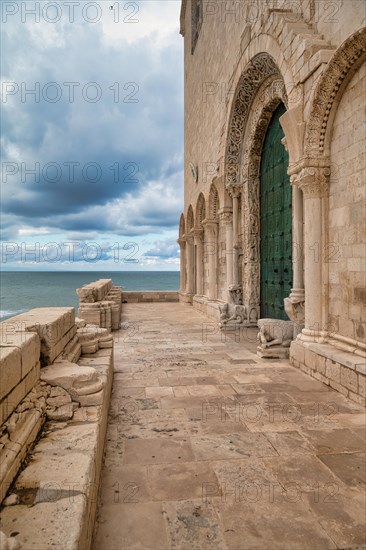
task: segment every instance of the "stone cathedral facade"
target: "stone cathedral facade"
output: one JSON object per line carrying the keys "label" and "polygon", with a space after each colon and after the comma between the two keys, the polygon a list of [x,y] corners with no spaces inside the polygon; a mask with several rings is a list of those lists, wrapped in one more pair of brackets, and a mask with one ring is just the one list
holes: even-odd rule
{"label": "stone cathedral facade", "polygon": [[[222,0],[181,0],[181,33],[184,38],[185,72],[185,203],[179,226],[181,265],[180,300],[202,311],[225,327],[234,323],[235,327],[256,326],[264,319],[274,323],[267,340],[286,347],[293,364],[356,400],[365,401],[366,312],[365,155],[366,35],[364,2],[356,0],[297,0],[226,1]],[[294,323],[290,337],[277,334],[276,329],[284,330],[290,320]]]}

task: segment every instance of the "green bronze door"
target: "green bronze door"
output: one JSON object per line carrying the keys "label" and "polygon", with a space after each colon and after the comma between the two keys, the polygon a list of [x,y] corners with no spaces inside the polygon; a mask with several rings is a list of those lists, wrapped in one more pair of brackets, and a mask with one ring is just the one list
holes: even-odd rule
{"label": "green bronze door", "polygon": [[284,298],[289,295],[292,285],[292,195],[289,177],[287,173],[288,163],[288,154],[281,141],[284,135],[279,119],[286,110],[282,103],[274,113],[268,128],[263,147],[261,162],[260,193],[260,259],[261,263],[260,278],[260,312],[262,318],[288,319],[284,309]]}

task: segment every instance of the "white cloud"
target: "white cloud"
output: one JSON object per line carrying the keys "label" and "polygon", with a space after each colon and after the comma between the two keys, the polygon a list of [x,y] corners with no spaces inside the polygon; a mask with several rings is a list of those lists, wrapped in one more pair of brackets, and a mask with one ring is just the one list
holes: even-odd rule
{"label": "white cloud", "polygon": [[116,2],[115,4],[109,3],[114,6],[114,11],[110,10],[101,20],[103,29],[103,38],[106,45],[123,50],[124,43],[134,44],[143,40],[151,47],[159,49],[168,47],[169,43],[175,40],[175,36],[179,31],[180,0],[142,0],[131,2]]}

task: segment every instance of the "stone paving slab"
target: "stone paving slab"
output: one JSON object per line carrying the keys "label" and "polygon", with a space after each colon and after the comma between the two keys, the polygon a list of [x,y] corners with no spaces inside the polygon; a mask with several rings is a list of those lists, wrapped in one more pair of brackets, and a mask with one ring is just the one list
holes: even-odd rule
{"label": "stone paving slab", "polygon": [[126,330],[121,330],[115,337],[115,371],[99,508],[93,550],[221,550],[286,549],[290,550],[364,548],[366,507],[365,444],[366,438],[365,409],[293,367],[287,360],[262,360],[255,355],[254,330],[247,334],[248,340],[237,341],[227,334],[223,342],[220,333],[201,330],[209,323],[203,315],[189,307],[178,304],[146,304],[124,304],[124,318],[134,329],[126,340]]}

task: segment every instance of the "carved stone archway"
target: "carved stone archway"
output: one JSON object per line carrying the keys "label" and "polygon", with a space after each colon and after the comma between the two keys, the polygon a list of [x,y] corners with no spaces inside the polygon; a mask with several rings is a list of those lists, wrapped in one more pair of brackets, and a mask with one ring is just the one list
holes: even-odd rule
{"label": "carved stone archway", "polygon": [[244,223],[242,266],[243,280],[243,300],[249,309],[251,320],[255,321],[259,318],[260,312],[260,223],[259,195],[260,181],[260,167],[263,143],[273,114],[281,102],[287,106],[287,96],[283,80],[278,73],[264,81],[252,104],[251,111],[246,127],[240,161],[242,168],[241,174],[242,188],[242,204]]}
{"label": "carved stone archway", "polygon": [[304,196],[304,223],[305,230],[304,247],[307,265],[305,276],[306,306],[305,315],[305,327],[302,332],[301,339],[313,341],[326,341],[329,336],[327,283],[328,285],[328,265],[322,254],[315,259],[312,253],[313,243],[319,243],[319,251],[327,250],[328,238],[326,229],[329,205],[328,200],[329,186],[337,173],[337,168],[331,165],[330,152],[332,125],[342,93],[350,80],[366,58],[366,27],[352,35],[338,48],[320,77],[314,92],[307,124],[305,130],[304,157],[290,168],[294,186],[302,191]]}
{"label": "carved stone archway", "polygon": [[226,186],[229,191],[235,189],[241,193],[242,214],[244,222],[243,241],[242,246],[243,302],[248,310],[248,317],[254,324],[260,316],[260,273],[259,232],[260,221],[259,202],[259,185],[260,165],[263,142],[273,113],[281,102],[287,106],[288,102],[283,78],[273,58],[268,53],[261,53],[254,57],[245,69],[239,82],[238,89],[235,96],[230,120],[226,158]]}
{"label": "carved stone archway", "polygon": [[348,82],[355,72],[366,59],[366,28],[364,27],[349,37],[336,51],[319,80],[315,90],[310,113],[309,120],[306,126],[305,141],[305,156],[310,158],[327,156],[329,152],[331,124],[328,124],[334,115],[336,110],[334,106],[337,102],[343,88]]}
{"label": "carved stone archway", "polygon": [[240,166],[241,154],[248,120],[251,110],[252,104],[260,88],[265,80],[276,75],[280,77],[280,72],[273,58],[268,53],[260,53],[253,58],[245,68],[240,78],[234,98],[230,117],[225,158],[226,187],[241,185],[240,172]]}

